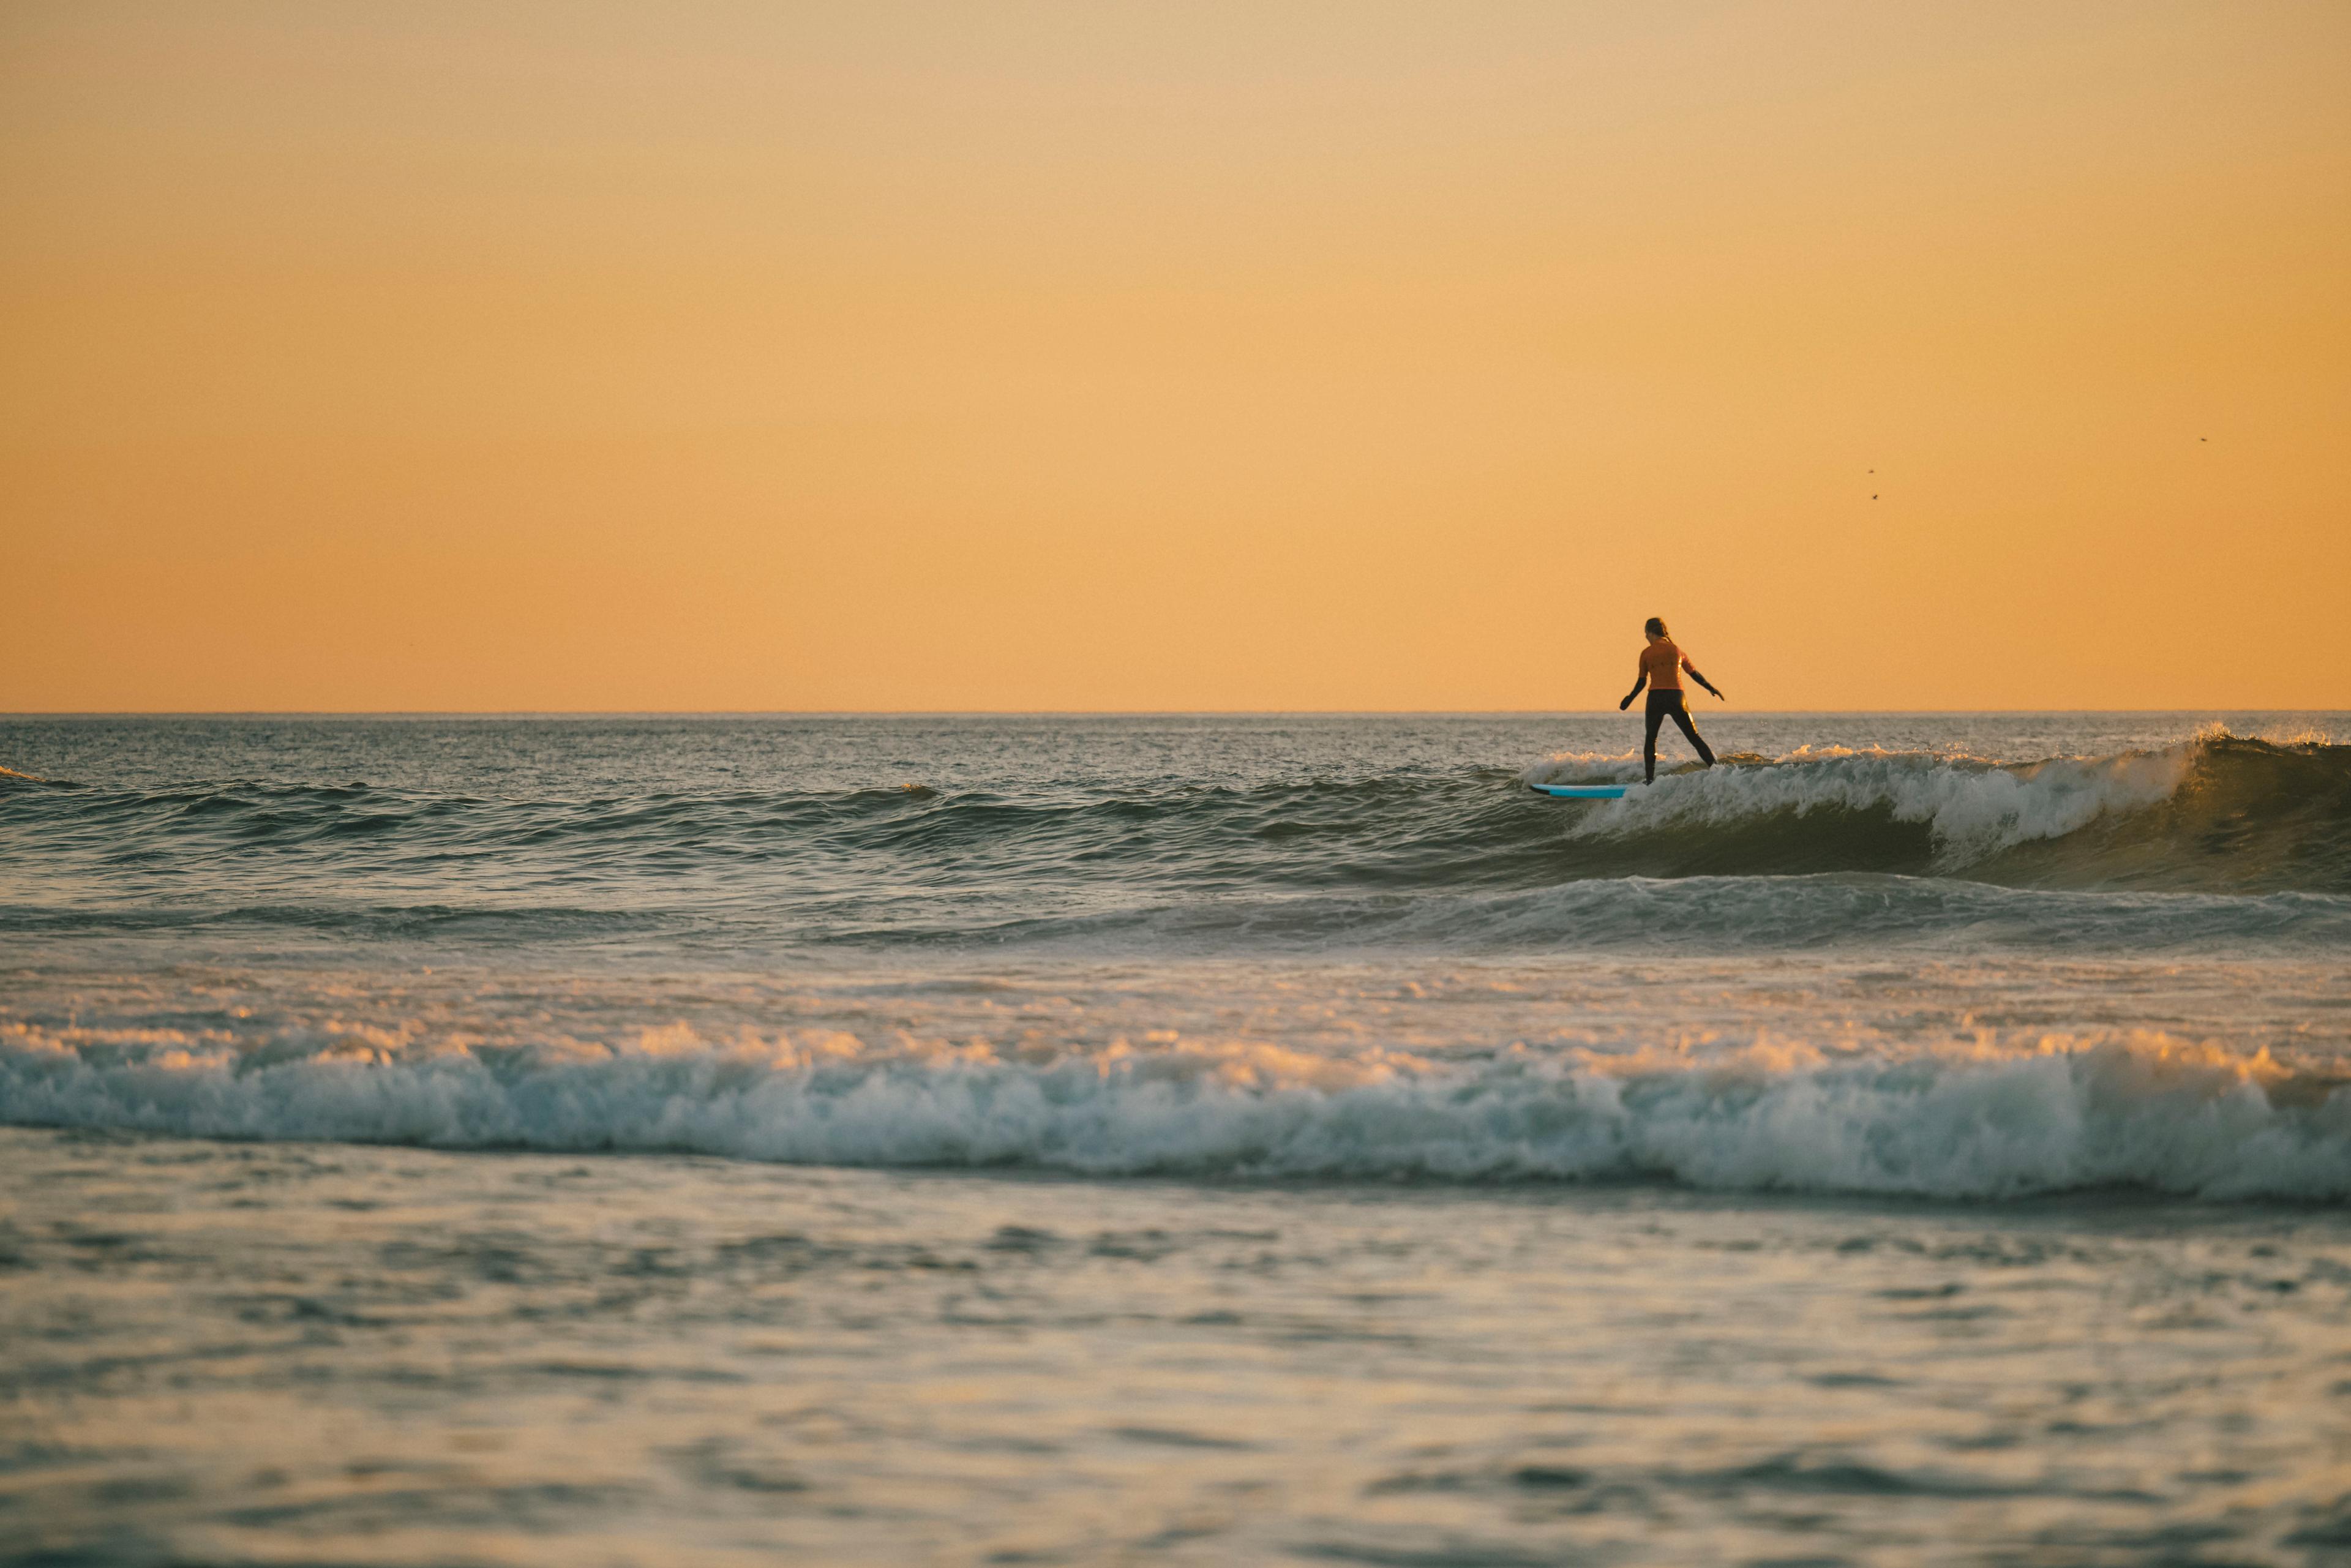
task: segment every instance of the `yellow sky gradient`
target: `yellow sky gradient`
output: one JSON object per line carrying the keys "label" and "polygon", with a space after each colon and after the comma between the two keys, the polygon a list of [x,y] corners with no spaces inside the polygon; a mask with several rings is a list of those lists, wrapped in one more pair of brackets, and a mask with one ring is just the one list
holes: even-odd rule
{"label": "yellow sky gradient", "polygon": [[2351,706],[2351,5],[2322,3],[1184,5],[17,4],[0,9],[0,577],[11,612],[0,710],[1578,708],[1610,705],[1630,683],[1641,618],[1663,613],[1739,706],[1782,708]]}

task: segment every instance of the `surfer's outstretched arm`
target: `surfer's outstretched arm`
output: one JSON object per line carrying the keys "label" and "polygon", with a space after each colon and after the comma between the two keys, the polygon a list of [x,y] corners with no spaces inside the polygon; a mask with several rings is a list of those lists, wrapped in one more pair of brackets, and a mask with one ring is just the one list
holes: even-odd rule
{"label": "surfer's outstretched arm", "polygon": [[1693,665],[1685,659],[1682,667],[1698,685],[1720,700],[1727,700],[1722,693],[1716,687]]}
{"label": "surfer's outstretched arm", "polygon": [[1631,702],[1639,695],[1647,683],[1648,678],[1646,671],[1643,669],[1630,693],[1619,702],[1620,711],[1628,708]]}

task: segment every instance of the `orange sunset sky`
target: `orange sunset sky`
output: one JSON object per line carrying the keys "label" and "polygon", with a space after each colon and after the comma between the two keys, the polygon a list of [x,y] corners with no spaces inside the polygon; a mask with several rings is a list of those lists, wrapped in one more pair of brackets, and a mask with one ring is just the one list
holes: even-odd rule
{"label": "orange sunset sky", "polygon": [[0,709],[1402,709],[1602,707],[1629,686],[1641,617],[1662,612],[1738,705],[1753,707],[2351,707],[2351,5],[2311,4],[15,4],[0,8],[0,571],[10,610]]}

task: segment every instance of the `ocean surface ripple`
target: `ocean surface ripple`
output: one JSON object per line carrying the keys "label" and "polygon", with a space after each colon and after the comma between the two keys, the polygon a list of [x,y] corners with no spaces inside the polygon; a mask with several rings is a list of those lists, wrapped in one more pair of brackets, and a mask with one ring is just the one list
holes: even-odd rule
{"label": "ocean surface ripple", "polygon": [[2305,1568],[2351,1552],[2344,1321],[2351,1307],[2351,754],[2343,715],[1744,715],[1700,716],[1727,766],[1700,772],[1683,755],[1618,802],[1552,800],[1529,782],[1636,779],[1631,721],[1598,716],[0,718],[0,1568],[82,1563],[2258,1563]]}
{"label": "ocean surface ripple", "polygon": [[2325,716],[2228,723],[2125,716],[1835,718],[1750,719],[1713,771],[1679,763],[1620,801],[1552,801],[1529,781],[1637,779],[1637,758],[1583,742],[1623,728],[1590,719],[13,721],[0,787],[1,1121],[48,1126],[568,1151],[682,1151],[803,1164],[1023,1167],[1104,1175],[1426,1180],[1662,1180],[1702,1187],[1999,1197],[2115,1186],[2213,1198],[2351,1198],[2344,960],[2351,952],[2351,748],[2328,739]]}

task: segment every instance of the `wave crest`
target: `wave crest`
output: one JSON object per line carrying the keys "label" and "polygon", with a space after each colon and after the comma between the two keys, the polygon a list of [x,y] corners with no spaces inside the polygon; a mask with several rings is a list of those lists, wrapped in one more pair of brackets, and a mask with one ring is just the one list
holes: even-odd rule
{"label": "wave crest", "polygon": [[[1593,847],[1592,859],[1623,873],[1667,874],[1892,871],[2058,887],[2143,887],[2235,892],[2351,892],[2351,747],[2314,740],[2277,743],[2213,732],[2158,751],[2016,764],[1929,753],[1803,749],[1774,761],[1667,775],[1621,800],[1576,807],[1569,836]],[[1559,758],[1527,771],[1528,782],[1638,778],[1637,762]]]}
{"label": "wave crest", "polygon": [[19,1124],[135,1129],[183,1135],[402,1143],[450,1148],[690,1152],[796,1164],[1025,1167],[1087,1174],[1462,1180],[1664,1180],[1706,1188],[1994,1199],[2114,1186],[2213,1199],[2351,1199],[2351,1094],[2339,1081],[2157,1036],[1957,1044],[1934,1054],[1863,1061],[1767,1042],[1698,1063],[1681,1055],[1540,1057],[1518,1049],[1468,1065],[1377,1051],[1337,1060],[1249,1041],[1117,1043],[1099,1052],[1001,1056],[985,1047],[906,1040],[877,1047],[841,1032],[716,1041],[674,1028],[620,1049],[570,1040],[494,1052],[351,1030],[254,1049],[174,1031],[52,1031],[19,1025],[0,1032],[0,1120]]}

